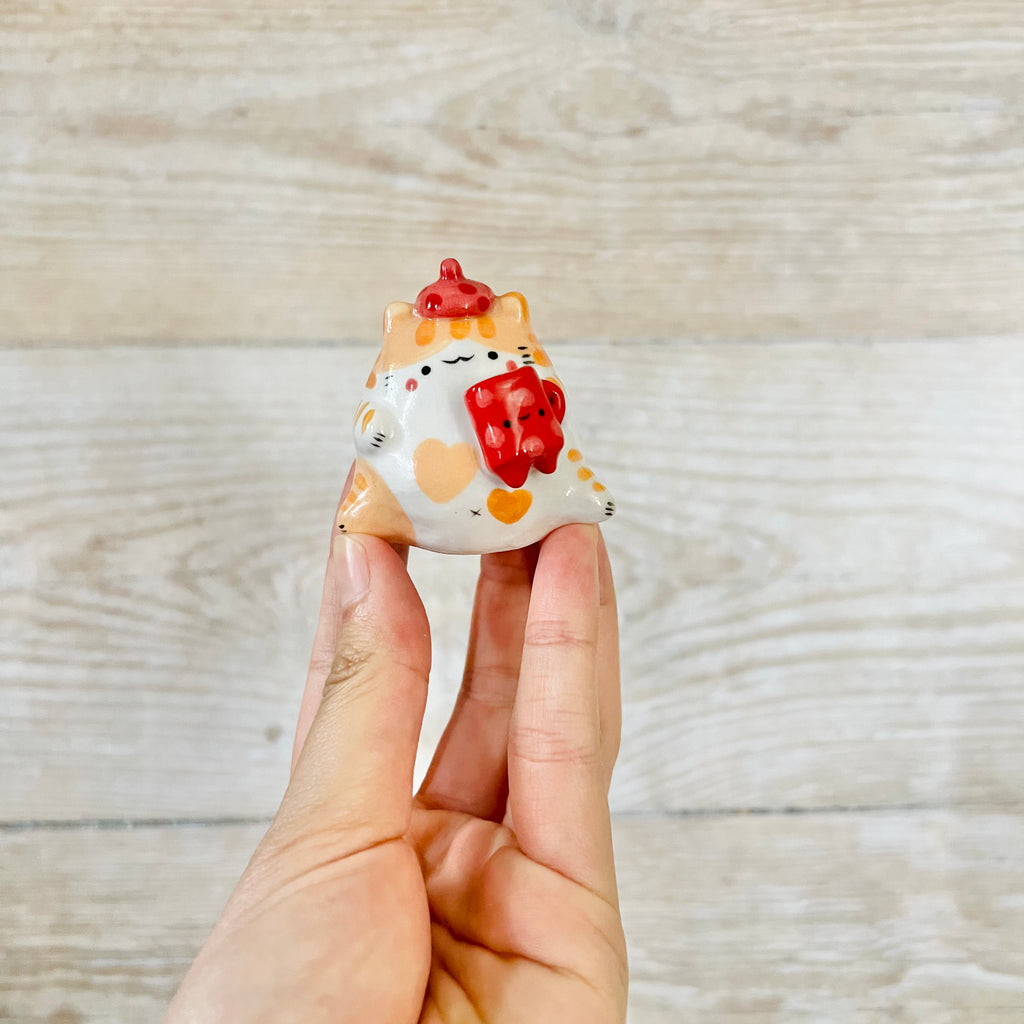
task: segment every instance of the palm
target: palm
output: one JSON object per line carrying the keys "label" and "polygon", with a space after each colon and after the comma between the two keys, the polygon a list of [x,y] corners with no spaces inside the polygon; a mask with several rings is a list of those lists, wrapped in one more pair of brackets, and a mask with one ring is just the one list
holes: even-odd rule
{"label": "palm", "polygon": [[420,1024],[479,1019],[490,1024],[579,1020],[599,1024],[621,1020],[626,968],[617,911],[602,898],[548,868],[530,861],[519,849],[513,832],[507,826],[459,812],[418,807],[413,813],[412,833],[424,870],[431,918],[432,962]]}

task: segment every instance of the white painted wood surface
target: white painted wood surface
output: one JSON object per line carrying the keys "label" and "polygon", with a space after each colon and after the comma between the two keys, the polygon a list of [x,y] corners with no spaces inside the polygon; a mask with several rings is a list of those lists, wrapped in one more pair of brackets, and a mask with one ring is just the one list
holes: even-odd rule
{"label": "white painted wood surface", "polygon": [[[825,1022],[925,1024],[1016,1024],[1024,1010],[1024,823],[1017,815],[943,812],[856,812],[842,813],[619,818],[615,829],[624,920],[631,951],[630,1024],[702,1024],[708,1020],[754,1024]],[[8,938],[0,991],[0,1019],[27,1024],[76,1024],[82,1020],[140,1021],[157,1019],[262,832],[262,824],[8,831],[0,834],[0,862],[17,885],[0,904],[0,931]]]}
{"label": "white painted wood surface", "polygon": [[[614,805],[621,810],[1019,803],[1024,777],[1024,352],[1013,340],[842,346],[825,344],[563,345],[554,353],[588,437],[587,455],[617,493],[621,514],[606,528],[619,577],[623,616],[626,717]],[[145,349],[0,353],[14,398],[0,412],[6,478],[0,628],[9,710],[2,723],[7,770],[0,781],[2,819],[265,816],[283,788],[332,516],[351,453],[348,422],[373,347],[359,349]],[[412,564],[434,622],[438,651],[425,743],[438,737],[457,685],[476,561],[415,553]]]}
{"label": "white painted wood surface", "polygon": [[543,312],[547,338],[947,336],[1020,331],[1024,320],[1024,110],[1024,13],[1018,0],[838,0],[713,0],[685,5],[668,0],[531,0],[514,3],[325,0],[315,5],[252,0],[226,5],[201,2],[7,0],[0,8],[0,274],[0,341],[6,344],[359,338],[392,298],[414,295],[438,261],[454,252],[500,290],[519,289]]}
{"label": "white painted wood surface", "polygon": [[[624,636],[624,745],[612,796],[633,975],[632,1024],[1006,1024],[1024,1019],[1024,81],[1024,8],[1014,0],[705,2],[344,3],[6,1],[0,20],[0,1022],[132,1024],[156,1018],[255,842],[281,791],[335,502],[351,456],[347,427],[387,300],[411,297],[448,254],[500,290],[521,288],[578,408],[588,455],[616,490],[621,513],[606,529],[618,576]],[[439,736],[459,675],[475,561],[413,552],[411,566],[434,622],[436,661],[421,753]]]}

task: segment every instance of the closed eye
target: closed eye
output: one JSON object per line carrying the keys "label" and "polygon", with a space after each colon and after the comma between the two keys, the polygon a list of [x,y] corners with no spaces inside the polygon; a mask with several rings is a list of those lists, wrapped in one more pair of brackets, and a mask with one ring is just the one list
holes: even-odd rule
{"label": "closed eye", "polygon": [[529,418],[530,414],[526,414],[525,416],[521,416],[519,417],[519,421],[523,421]]}
{"label": "closed eye", "polygon": [[469,356],[461,356],[451,360],[442,360],[445,364],[453,365],[459,362],[466,361],[470,361],[475,355],[471,355]]}

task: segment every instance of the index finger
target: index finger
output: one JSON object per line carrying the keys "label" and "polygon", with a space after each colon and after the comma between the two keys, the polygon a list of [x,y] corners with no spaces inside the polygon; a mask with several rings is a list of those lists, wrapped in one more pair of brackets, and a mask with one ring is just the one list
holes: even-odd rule
{"label": "index finger", "polygon": [[509,809],[518,844],[526,856],[561,873],[615,905],[616,897],[611,831],[601,734],[598,682],[600,603],[598,528],[576,525],[555,530],[541,545],[525,633],[520,677],[509,734]]}
{"label": "index finger", "polygon": [[606,786],[610,786],[612,774],[619,751],[622,720],[618,615],[612,568],[603,533],[600,534],[598,548],[599,581],[600,601],[598,663],[598,685],[601,743]]}

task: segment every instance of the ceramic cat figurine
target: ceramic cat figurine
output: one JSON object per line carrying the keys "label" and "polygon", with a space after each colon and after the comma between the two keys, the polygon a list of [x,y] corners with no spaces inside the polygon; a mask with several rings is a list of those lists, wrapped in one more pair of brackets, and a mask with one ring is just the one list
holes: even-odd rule
{"label": "ceramic cat figurine", "polygon": [[385,309],[383,344],[355,416],[354,433],[357,456],[349,488],[340,506],[336,530],[346,533],[371,533],[387,540],[448,553],[481,553],[515,549],[533,543],[561,524],[602,522],[615,513],[615,502],[588,464],[571,429],[564,389],[530,327],[527,302],[517,291],[496,297],[488,286],[465,278],[457,261],[448,258],[441,263],[439,280],[421,291],[414,305],[395,301]]}

